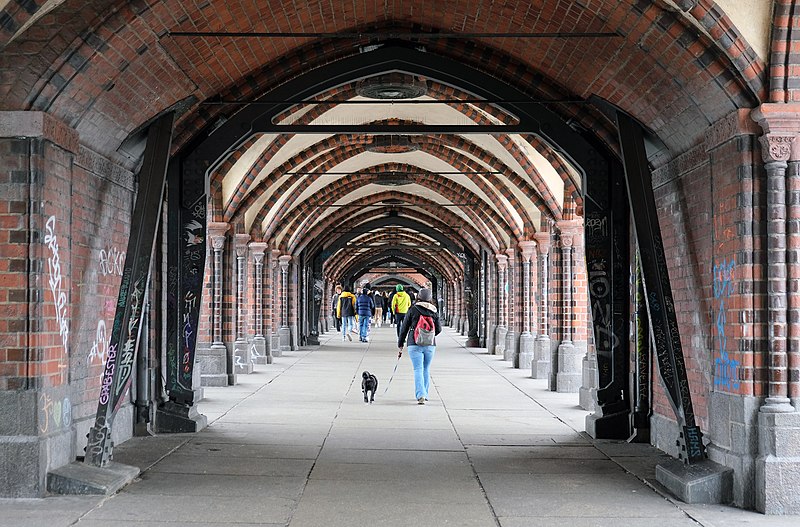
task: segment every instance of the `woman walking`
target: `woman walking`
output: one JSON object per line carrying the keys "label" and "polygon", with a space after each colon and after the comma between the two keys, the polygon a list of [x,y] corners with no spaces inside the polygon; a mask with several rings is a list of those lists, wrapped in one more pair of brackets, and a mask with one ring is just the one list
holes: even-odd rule
{"label": "woman walking", "polygon": [[398,357],[402,356],[402,351],[407,338],[409,356],[413,364],[415,384],[415,394],[418,404],[423,405],[428,398],[430,379],[430,365],[435,352],[435,336],[441,332],[441,327],[437,307],[432,304],[432,295],[430,289],[424,287],[418,294],[416,303],[408,310],[400,328],[398,339],[399,352]]}

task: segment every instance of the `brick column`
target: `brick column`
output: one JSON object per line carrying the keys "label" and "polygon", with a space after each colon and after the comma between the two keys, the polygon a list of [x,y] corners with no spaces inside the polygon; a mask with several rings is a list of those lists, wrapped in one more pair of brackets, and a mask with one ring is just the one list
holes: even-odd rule
{"label": "brick column", "polygon": [[289,326],[289,305],[290,297],[288,279],[289,265],[291,261],[292,257],[288,255],[283,255],[278,258],[280,270],[280,327],[279,331],[280,347],[281,352],[291,351],[291,334]]}
{"label": "brick column", "polygon": [[508,256],[504,254],[496,254],[497,264],[497,280],[499,307],[498,308],[498,324],[495,333],[495,348],[492,353],[505,356],[506,342],[506,336],[508,331],[507,322],[508,305],[507,302],[508,297],[507,290],[507,278]]}
{"label": "brick column", "polygon": [[252,348],[252,358],[256,364],[272,364],[272,359],[269,347],[269,341],[265,335],[264,320],[264,303],[265,303],[263,282],[264,268],[264,253],[266,249],[266,243],[260,242],[251,242],[249,245],[250,255],[252,259],[254,268],[253,283],[253,328],[254,334]]}
{"label": "brick column", "polygon": [[518,260],[515,248],[510,248],[505,251],[508,258],[508,264],[506,270],[506,276],[507,292],[504,294],[506,307],[504,317],[504,322],[507,330],[505,336],[504,359],[515,363],[517,358],[518,351],[518,314],[516,308],[518,307],[517,298],[517,286],[516,281]]}
{"label": "brick column", "polygon": [[236,256],[236,332],[234,346],[234,366],[237,374],[248,374],[253,372],[252,357],[248,342],[246,325],[247,319],[247,276],[248,244],[250,240],[250,236],[246,234],[235,234],[234,239],[234,247]]}
{"label": "brick column", "polygon": [[198,359],[201,375],[201,385],[206,386],[226,386],[235,384],[235,375],[232,356],[228,353],[227,347],[224,342],[222,319],[223,315],[223,255],[226,239],[226,234],[229,229],[229,223],[213,222],[208,225],[207,231],[213,253],[212,278],[212,344],[208,351],[198,350]]}
{"label": "brick column", "polygon": [[562,339],[558,349],[557,371],[555,377],[551,371],[551,383],[555,379],[555,390],[559,392],[574,393],[579,392],[582,380],[581,364],[584,352],[576,347],[574,341],[574,326],[573,291],[574,245],[577,234],[574,220],[569,220],[560,225],[560,237],[562,256],[562,297],[561,301],[562,309],[562,325],[561,329]]}
{"label": "brick column", "polygon": [[524,319],[523,330],[520,336],[520,350],[518,363],[519,369],[531,370],[534,354],[534,338],[531,332],[531,300],[532,296],[531,285],[531,269],[532,259],[535,263],[536,245],[535,241],[526,240],[519,243],[523,261],[523,282],[522,286],[523,308],[523,315]]}
{"label": "brick column", "polygon": [[538,250],[539,258],[538,283],[540,288],[539,295],[539,313],[538,330],[534,346],[534,359],[531,366],[532,378],[537,379],[549,379],[551,367],[551,345],[549,331],[549,312],[548,308],[549,298],[548,256],[551,244],[549,232],[539,232],[534,235]]}
{"label": "brick column", "polygon": [[280,276],[279,263],[280,251],[273,249],[268,253],[269,261],[269,267],[270,315],[269,319],[271,339],[270,349],[273,357],[280,357],[282,354],[280,346],[279,327],[280,329],[280,315],[279,311],[280,303]]}
{"label": "brick column", "polygon": [[[756,461],[756,509],[771,514],[800,514],[800,494],[796,490],[796,483],[800,481],[800,460],[796,449],[800,442],[800,413],[790,401],[790,382],[794,388],[800,380],[789,378],[789,355],[786,348],[788,331],[787,308],[787,216],[786,199],[788,162],[800,162],[800,104],[764,104],[751,114],[766,133],[760,138],[766,171],[767,213],[767,255],[768,355],[766,363],[768,368],[768,395],[760,409],[758,425],[759,443],[759,456]],[[800,321],[792,321],[794,327]]]}

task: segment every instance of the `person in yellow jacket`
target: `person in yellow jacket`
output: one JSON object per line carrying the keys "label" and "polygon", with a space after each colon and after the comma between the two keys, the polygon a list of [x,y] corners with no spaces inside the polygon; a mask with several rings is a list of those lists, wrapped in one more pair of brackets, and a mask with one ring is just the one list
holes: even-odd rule
{"label": "person in yellow jacket", "polygon": [[395,321],[397,329],[398,338],[399,337],[402,324],[406,314],[411,306],[411,299],[409,295],[403,291],[403,286],[399,284],[396,287],[396,292],[392,300],[391,308],[395,315]]}
{"label": "person in yellow jacket", "polygon": [[355,314],[356,300],[349,286],[345,286],[344,291],[340,294],[337,309],[337,316],[342,319],[342,342],[346,338],[351,341],[350,328],[355,326]]}

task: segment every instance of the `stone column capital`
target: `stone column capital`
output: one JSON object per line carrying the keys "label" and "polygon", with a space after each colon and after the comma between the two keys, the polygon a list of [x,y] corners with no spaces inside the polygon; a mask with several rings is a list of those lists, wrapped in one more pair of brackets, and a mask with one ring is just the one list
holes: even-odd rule
{"label": "stone column capital", "polygon": [[280,251],[276,249],[272,249],[270,252],[271,262],[271,266],[274,270],[278,265],[278,259],[280,255]]}
{"label": "stone column capital", "polygon": [[535,253],[537,246],[537,242],[533,240],[527,240],[519,242],[519,246],[523,259],[526,263],[531,261],[531,259]]}
{"label": "stone column capital", "polygon": [[226,239],[226,233],[230,227],[229,223],[221,222],[212,222],[208,224],[207,232],[214,250],[222,250]]}
{"label": "stone column capital", "polygon": [[551,244],[551,236],[549,232],[538,232],[533,235],[534,240],[536,241],[539,254],[548,254]]}
{"label": "stone column capital", "polygon": [[504,254],[496,254],[495,256],[498,263],[498,268],[501,270],[505,270],[507,266],[508,262],[508,258],[509,257]]}
{"label": "stone column capital", "polygon": [[572,248],[573,244],[573,235],[569,234],[565,234],[563,232],[560,238],[560,242],[562,249]]}
{"label": "stone column capital", "polygon": [[292,259],[292,255],[281,255],[278,259],[278,261],[282,271],[286,271]]}
{"label": "stone column capital", "polygon": [[512,247],[505,250],[506,255],[507,254],[509,262],[510,262],[516,258],[516,249]]}
{"label": "stone column capital", "polygon": [[263,263],[265,249],[266,251],[267,244],[263,242],[251,242],[248,246],[251,254],[255,263]]}
{"label": "stone column capital", "polygon": [[764,130],[764,135],[758,139],[762,146],[762,156],[765,163],[795,161],[800,160],[800,114],[800,103],[766,103],[751,111],[751,118]]}
{"label": "stone column capital", "polygon": [[234,247],[238,258],[239,257],[246,257],[248,250],[248,243],[250,240],[250,235],[246,234],[234,234]]}

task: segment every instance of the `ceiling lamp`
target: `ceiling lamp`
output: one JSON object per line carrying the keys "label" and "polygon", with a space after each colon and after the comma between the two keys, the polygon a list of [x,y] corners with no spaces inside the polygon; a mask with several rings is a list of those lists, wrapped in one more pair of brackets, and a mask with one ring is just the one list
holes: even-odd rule
{"label": "ceiling lamp", "polygon": [[[399,173],[381,173],[373,183],[384,186],[391,186],[391,187],[411,184],[413,182],[405,174]],[[388,200],[383,202],[387,204]],[[390,204],[396,204],[395,202]]]}
{"label": "ceiling lamp", "polygon": [[427,84],[425,80],[416,76],[395,72],[361,79],[356,87],[356,93],[362,97],[381,100],[396,100],[411,99],[423,96],[427,93]]}

